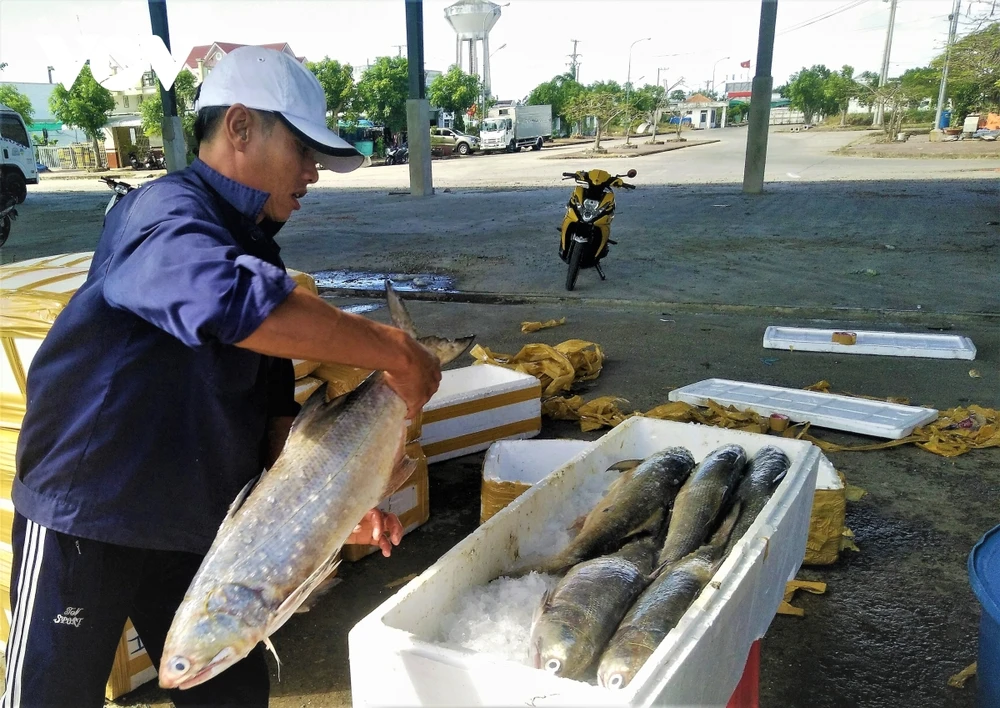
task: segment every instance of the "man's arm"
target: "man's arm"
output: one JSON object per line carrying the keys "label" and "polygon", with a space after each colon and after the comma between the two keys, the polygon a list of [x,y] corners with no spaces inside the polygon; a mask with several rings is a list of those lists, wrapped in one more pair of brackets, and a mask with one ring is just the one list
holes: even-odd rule
{"label": "man's arm", "polygon": [[301,286],[295,288],[282,303],[275,308],[251,334],[235,345],[267,355],[342,364],[386,371],[388,383],[407,404],[410,416],[415,416],[438,388],[440,380],[440,364],[430,352],[411,337],[397,328],[377,323],[366,318],[339,310]]}

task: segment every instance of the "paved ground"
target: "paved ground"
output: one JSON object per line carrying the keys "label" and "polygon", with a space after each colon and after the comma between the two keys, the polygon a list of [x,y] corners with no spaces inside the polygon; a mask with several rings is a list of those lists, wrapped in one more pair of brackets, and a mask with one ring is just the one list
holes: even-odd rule
{"label": "paved ground", "polygon": [[871,134],[842,149],[842,153],[849,156],[890,158],[905,157],[973,159],[977,158],[1000,159],[1000,142],[971,139],[963,140],[952,140],[940,142],[930,142],[928,134],[911,136],[905,143],[898,142],[886,143],[875,140],[876,134]]}
{"label": "paved ground", "polygon": [[[873,160],[832,154],[859,134],[822,132],[771,134],[767,193],[753,198],[741,194],[744,129],[726,129],[719,143],[631,159],[600,161],[603,170],[639,169],[639,190],[622,195],[613,233],[621,242],[607,262],[607,282],[586,271],[574,293],[563,291],[564,267],[555,255],[556,232],[570,188],[558,176],[584,163],[543,159],[575,147],[434,162],[437,196],[423,201],[391,193],[407,187],[407,167],[378,167],[343,176],[326,173],[280,238],[289,266],[312,272],[331,268],[450,275],[458,292],[449,302],[415,302],[413,314],[424,330],[446,333],[473,325],[482,343],[508,353],[533,340],[553,343],[576,336],[602,343],[609,357],[605,372],[584,395],[617,394],[643,409],[666,400],[668,389],[714,375],[788,386],[805,386],[825,377],[839,390],[904,397],[943,408],[970,402],[1000,408],[1000,341],[996,281],[1000,212],[1000,160]],[[976,539],[1000,519],[1000,450],[980,451],[949,461],[911,447],[889,451],[830,455],[837,467],[870,494],[848,510],[861,550],[829,568],[804,570],[802,575],[829,582],[828,595],[802,598],[806,618],[777,617],[762,646],[762,706],[974,706],[974,684],[962,691],[946,687],[947,676],[974,660],[978,613],[965,574],[965,557]],[[388,560],[373,557],[342,569],[343,581],[315,611],[293,619],[274,639],[284,664],[271,704],[279,708],[349,705],[346,630],[393,592],[388,584],[425,568],[474,528],[478,520],[481,453],[431,467],[432,518]],[[760,348],[764,327],[777,322],[922,331],[943,327],[972,337],[979,350],[974,379],[967,362],[777,353]],[[31,189],[9,242],[0,253],[4,261],[93,248],[109,191],[100,182],[49,180]],[[519,322],[566,315],[567,327],[520,335]],[[130,695],[124,705],[168,705],[154,686]],[[547,423],[542,435],[587,437],[567,423]]]}

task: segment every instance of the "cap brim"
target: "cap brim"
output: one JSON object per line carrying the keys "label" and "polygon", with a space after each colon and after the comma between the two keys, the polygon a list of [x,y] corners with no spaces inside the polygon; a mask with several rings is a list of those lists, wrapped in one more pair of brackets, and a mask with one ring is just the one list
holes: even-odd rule
{"label": "cap brim", "polygon": [[283,122],[294,134],[314,151],[317,161],[327,169],[340,173],[351,172],[364,164],[365,158],[358,150],[324,125],[318,125],[293,116],[288,116],[278,113]]}

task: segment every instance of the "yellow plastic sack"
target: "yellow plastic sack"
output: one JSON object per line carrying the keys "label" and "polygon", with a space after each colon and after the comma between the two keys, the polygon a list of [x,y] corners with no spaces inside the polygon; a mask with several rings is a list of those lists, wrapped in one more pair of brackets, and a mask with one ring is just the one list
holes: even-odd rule
{"label": "yellow plastic sack", "polygon": [[469,352],[478,362],[492,364],[535,376],[541,383],[543,397],[551,396],[570,389],[574,382],[594,379],[600,375],[605,357],[600,346],[592,342],[574,339],[554,346],[538,343],[525,345],[516,355],[496,353],[481,345],[477,345]]}
{"label": "yellow plastic sack", "polygon": [[530,333],[545,329],[562,325],[566,323],[566,318],[562,316],[559,320],[551,319],[545,322],[536,321],[522,322],[521,327],[521,333]]}

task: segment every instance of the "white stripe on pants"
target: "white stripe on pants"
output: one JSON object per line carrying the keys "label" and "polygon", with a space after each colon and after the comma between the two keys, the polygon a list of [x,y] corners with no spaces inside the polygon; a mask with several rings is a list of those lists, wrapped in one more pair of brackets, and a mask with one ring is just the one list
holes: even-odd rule
{"label": "white stripe on pants", "polygon": [[11,624],[11,630],[7,645],[6,660],[6,690],[0,702],[0,708],[19,708],[21,701],[21,677],[24,655],[30,629],[30,621],[33,611],[44,547],[46,528],[28,520],[26,528],[22,559],[18,581],[17,597]]}

